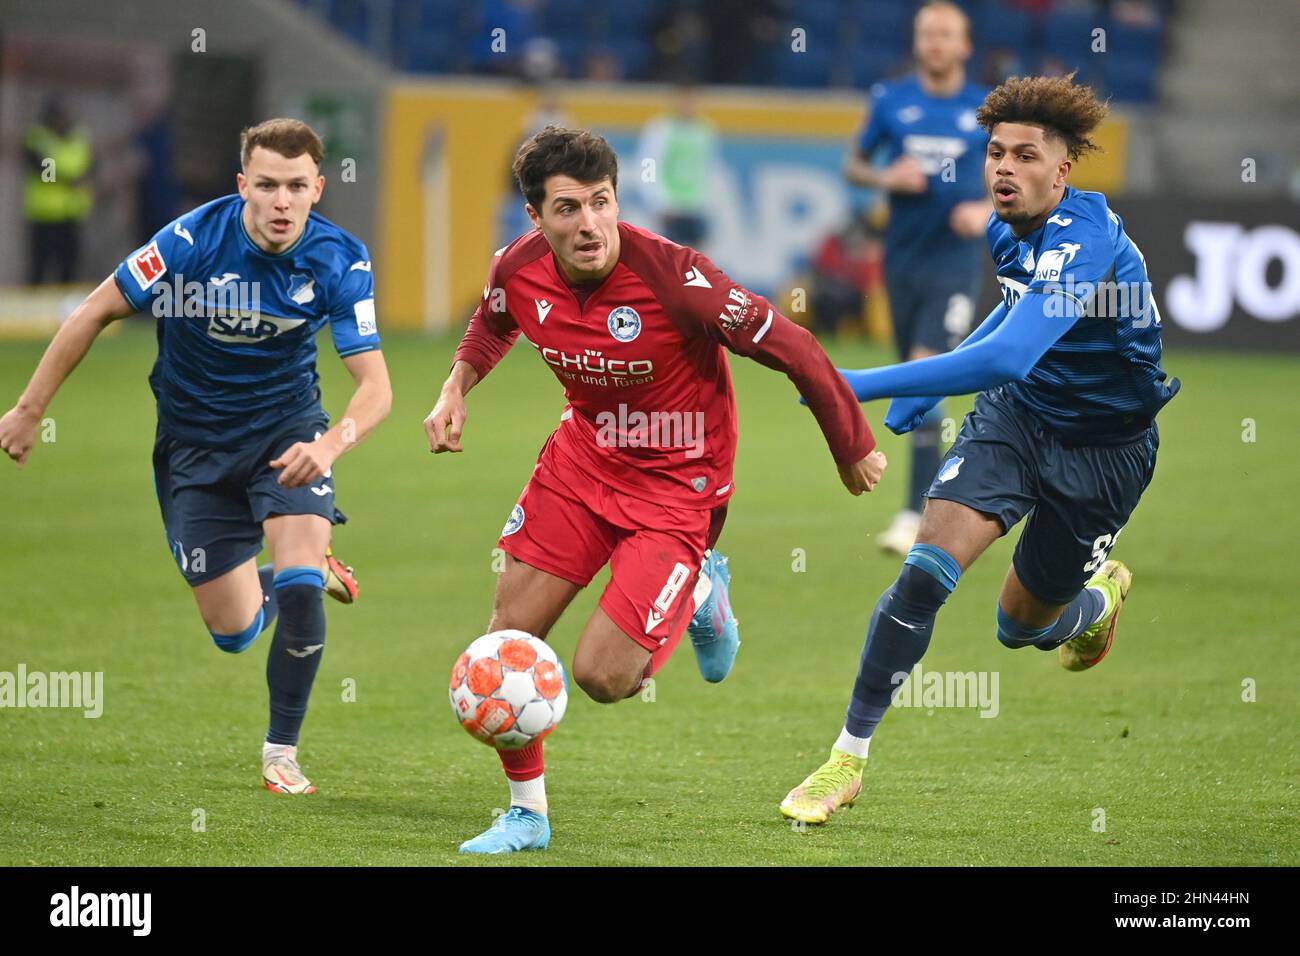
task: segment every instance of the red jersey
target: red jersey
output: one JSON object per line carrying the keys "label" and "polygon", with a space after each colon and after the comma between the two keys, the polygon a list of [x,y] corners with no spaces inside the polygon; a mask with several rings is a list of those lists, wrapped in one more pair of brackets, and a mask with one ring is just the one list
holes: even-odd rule
{"label": "red jersey", "polygon": [[555,454],[581,471],[635,497],[691,509],[712,509],[730,497],[737,438],[736,402],[724,348],[785,373],[807,400],[837,463],[851,464],[867,456],[876,444],[856,398],[812,335],[727,277],[705,256],[641,228],[620,221],[618,262],[612,272],[581,301],[561,272],[547,240],[539,230],[523,235],[495,254],[482,299],[454,356],[472,365],[481,381],[523,333],[562,383],[568,402],[553,441]]}

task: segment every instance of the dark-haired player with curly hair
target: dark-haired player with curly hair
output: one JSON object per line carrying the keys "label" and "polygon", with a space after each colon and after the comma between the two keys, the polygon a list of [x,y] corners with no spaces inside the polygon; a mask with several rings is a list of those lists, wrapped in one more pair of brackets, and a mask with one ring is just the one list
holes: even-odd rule
{"label": "dark-haired player with curly hair", "polygon": [[1160,321],[1142,256],[1101,193],[1078,191],[1066,182],[1077,157],[1096,148],[1090,137],[1107,108],[1071,77],[1012,78],[988,95],[976,118],[989,133],[984,176],[994,207],[986,232],[1004,300],[955,351],[887,367],[843,373],[860,400],[894,398],[884,423],[898,435],[911,431],[942,396],[980,392],[929,491],[916,544],[874,610],[843,730],[826,763],[786,796],[779,809],[786,817],[817,824],[858,796],[871,738],[898,687],[924,655],[937,613],[965,571],[988,546],[1028,516],[996,607],[996,636],[1006,647],[1056,650],[1065,669],[1079,672],[1098,664],[1109,652],[1133,575],[1108,554],[1153,475],[1159,439],[1154,417],[1179,389],[1161,368]]}
{"label": "dark-haired player with curly hair", "polygon": [[[720,682],[730,669],[740,641],[726,599],[727,576],[712,554],[731,494],[738,427],[727,350],[784,373],[807,398],[847,489],[856,496],[875,487],[886,465],[853,394],[810,333],[781,315],[769,302],[738,285],[699,252],[618,220],[616,155],[606,140],[587,131],[549,126],[520,146],[513,168],[534,229],[495,253],[481,301],[456,352],[451,372],[425,425],[431,452],[461,452],[467,392],[486,377],[522,334],[563,385],[567,403],[503,529],[498,546],[508,555],[497,588],[489,630],[518,629],[544,639],[577,594],[608,563],[612,574],[598,605],[581,632],[571,663],[574,680],[592,699],[607,704],[629,697],[668,659],[688,629],[705,679]],[[461,845],[461,852],[495,854],[545,848],[551,839],[541,739],[520,749],[500,752],[512,805],[487,831]]]}

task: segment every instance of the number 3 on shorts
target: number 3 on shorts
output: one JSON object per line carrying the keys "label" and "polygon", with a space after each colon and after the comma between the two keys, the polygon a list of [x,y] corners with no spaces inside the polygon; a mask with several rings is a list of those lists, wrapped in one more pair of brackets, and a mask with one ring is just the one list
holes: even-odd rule
{"label": "number 3 on shorts", "polygon": [[1095,539],[1093,546],[1092,559],[1084,565],[1083,570],[1088,573],[1098,572],[1108,558],[1110,550],[1112,549],[1123,529],[1121,528],[1113,534],[1104,534]]}

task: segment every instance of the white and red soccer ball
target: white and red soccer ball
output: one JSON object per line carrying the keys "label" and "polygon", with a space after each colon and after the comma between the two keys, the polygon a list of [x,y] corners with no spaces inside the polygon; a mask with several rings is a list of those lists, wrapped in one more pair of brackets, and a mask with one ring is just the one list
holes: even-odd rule
{"label": "white and red soccer ball", "polygon": [[501,750],[520,749],[545,736],[559,723],[567,706],[567,692],[562,664],[553,649],[543,641],[520,630],[502,630],[487,634],[475,640],[456,662],[451,674],[449,695],[452,708],[462,727],[479,740]]}

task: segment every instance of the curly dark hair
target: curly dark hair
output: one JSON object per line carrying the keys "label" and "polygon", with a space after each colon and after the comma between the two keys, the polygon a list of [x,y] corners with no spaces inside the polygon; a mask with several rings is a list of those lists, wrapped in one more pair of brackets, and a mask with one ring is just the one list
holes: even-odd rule
{"label": "curly dark hair", "polygon": [[1100,101],[1090,86],[1074,84],[1075,72],[1066,76],[1052,77],[1011,77],[991,92],[976,113],[977,123],[989,132],[999,123],[1021,123],[1040,127],[1049,134],[1064,140],[1071,160],[1077,160],[1081,155],[1100,149],[1089,137],[1108,113],[1108,105]]}
{"label": "curly dark hair", "polygon": [[518,186],[529,204],[541,213],[545,194],[545,182],[552,175],[566,175],[582,183],[594,183],[608,177],[617,193],[618,158],[605,138],[585,130],[571,129],[550,125],[537,132],[521,145],[513,161],[512,170]]}

